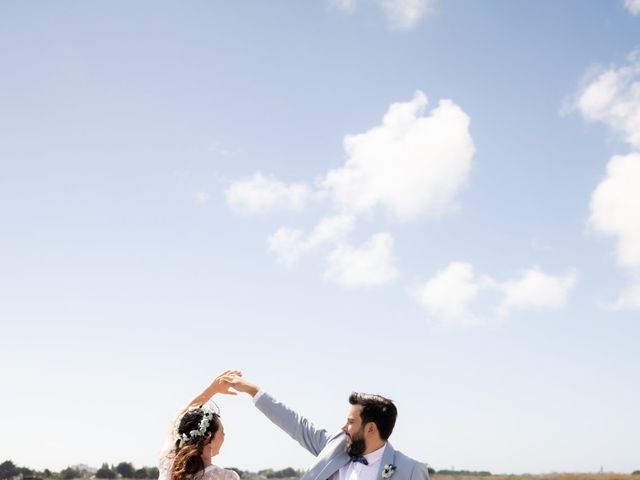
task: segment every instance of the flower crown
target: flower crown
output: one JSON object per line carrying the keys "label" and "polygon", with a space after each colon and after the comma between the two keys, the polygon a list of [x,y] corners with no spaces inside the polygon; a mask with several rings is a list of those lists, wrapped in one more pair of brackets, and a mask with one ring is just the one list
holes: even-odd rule
{"label": "flower crown", "polygon": [[184,414],[180,416],[176,425],[176,428],[178,428],[184,415],[191,410],[198,409],[202,410],[203,415],[198,425],[198,428],[185,433],[179,434],[176,430],[176,435],[179,442],[177,446],[181,447],[196,438],[205,436],[210,425],[215,416],[219,416],[219,409],[215,402],[210,401],[198,407],[194,407],[187,410]]}

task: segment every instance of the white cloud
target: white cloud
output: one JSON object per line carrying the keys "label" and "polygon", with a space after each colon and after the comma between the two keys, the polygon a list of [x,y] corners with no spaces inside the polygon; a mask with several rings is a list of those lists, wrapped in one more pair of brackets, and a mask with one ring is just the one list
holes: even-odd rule
{"label": "white cloud", "polygon": [[377,0],[378,3],[385,12],[392,27],[403,30],[408,30],[414,28],[422,17],[427,13],[429,7],[432,2],[431,0]]}
{"label": "white cloud", "polygon": [[302,230],[287,228],[281,228],[268,238],[269,250],[273,252],[281,262],[290,267],[297,263],[301,256],[318,248],[324,245],[342,241],[352,231],[354,222],[352,217],[345,215],[339,215],[325,218],[317,225],[306,238]]}
{"label": "white cloud", "polygon": [[475,277],[472,264],[464,262],[451,262],[446,268],[438,272],[433,278],[429,280],[414,294],[418,303],[425,308],[430,317],[437,322],[450,326],[456,325],[461,326],[479,325],[484,322],[470,310],[470,304],[477,296],[481,288],[481,280]]}
{"label": "white cloud", "polygon": [[[601,181],[592,194],[591,201],[591,215],[588,221],[589,226],[596,231],[614,237],[616,241],[616,257],[619,264],[630,272],[632,276],[640,276],[640,153],[613,156],[608,163],[606,177]],[[626,288],[615,303],[614,308],[619,309],[640,309],[640,282],[636,282]]]}
{"label": "white cloud", "polygon": [[382,285],[391,281],[398,275],[392,257],[393,239],[390,234],[376,234],[363,246],[356,248],[345,243],[346,237],[353,229],[357,217],[381,208],[401,219],[413,219],[426,214],[439,215],[457,208],[456,197],[469,179],[475,149],[469,131],[470,119],[464,111],[450,100],[443,100],[426,115],[427,97],[419,90],[411,101],[391,104],[383,117],[382,123],[363,133],[345,136],[344,143],[347,159],[343,166],[330,171],[319,180],[315,190],[304,183],[287,184],[257,172],[252,177],[233,182],[225,192],[228,204],[236,211],[263,213],[278,209],[302,209],[309,201],[326,202],[338,213],[324,219],[308,234],[298,228],[280,228],[268,238],[269,250],[286,266],[292,266],[308,253],[328,244],[335,247],[329,255],[325,278],[345,287]]}
{"label": "white cloud", "polygon": [[577,280],[577,275],[574,271],[561,276],[548,275],[536,267],[525,271],[518,277],[501,283],[488,276],[476,274],[471,263],[456,261],[450,263],[415,291],[414,298],[425,310],[431,320],[446,326],[477,326],[488,325],[506,317],[514,311],[536,308],[558,308],[564,306]]}
{"label": "white cloud", "polygon": [[333,0],[333,5],[339,9],[347,12],[351,12],[355,9],[356,1],[357,0]]}
{"label": "white cloud", "polygon": [[374,235],[363,245],[358,249],[345,244],[339,245],[327,257],[328,265],[325,274],[325,278],[345,288],[382,286],[389,283],[397,277],[397,271],[394,265],[392,253],[393,247],[393,237],[387,233],[379,233]]}
{"label": "white cloud", "polygon": [[469,131],[469,117],[450,100],[444,100],[427,116],[422,115],[428,100],[422,92],[418,91],[412,101],[392,104],[384,116],[382,124],[364,133],[345,136],[344,144],[348,159],[343,167],[330,171],[322,182],[338,205],[348,212],[362,213],[381,205],[400,218],[407,219],[416,217],[427,212],[438,214],[455,206],[455,197],[468,180],[474,153],[474,146]]}
{"label": "white cloud", "polygon": [[640,13],[640,0],[625,0],[624,4],[628,11],[633,15],[639,15]]}
{"label": "white cloud", "polygon": [[640,280],[636,279],[636,281],[623,290],[618,299],[613,306],[614,310],[640,309]]}
{"label": "white cloud", "polygon": [[640,52],[634,52],[629,57],[628,64],[618,69],[610,69],[601,73],[580,92],[576,106],[586,119],[594,121],[600,121],[609,126],[612,130],[621,135],[625,141],[636,148],[640,148]]}
{"label": "white cloud", "polygon": [[496,287],[503,292],[504,297],[498,308],[501,315],[506,315],[515,310],[521,310],[533,308],[558,308],[565,305],[569,295],[577,281],[577,273],[569,272],[561,276],[555,276],[544,273],[538,267],[523,271],[519,278],[507,281]]}
{"label": "white cloud", "polygon": [[309,239],[309,243],[315,248],[316,246],[328,243],[332,243],[343,239],[353,229],[354,223],[353,217],[346,215],[338,215],[336,216],[324,218],[319,224],[314,227]]}
{"label": "white cloud", "polygon": [[320,182],[320,190],[313,191],[304,183],[286,184],[274,178],[267,178],[258,171],[250,178],[233,182],[225,192],[228,204],[236,210],[248,212],[265,212],[275,209],[302,209],[312,197],[318,199],[330,198],[347,215],[363,214],[377,207],[385,208],[401,219],[411,219],[427,213],[440,214],[456,207],[456,196],[468,180],[475,150],[469,131],[469,116],[450,100],[443,100],[428,115],[424,115],[428,98],[419,90],[411,101],[391,104],[383,118],[382,124],[360,134],[344,136],[344,145],[348,159],[342,167],[329,171]]}
{"label": "white cloud", "polygon": [[[422,18],[429,10],[435,0],[372,0],[385,14],[392,28],[402,30],[409,30],[415,27]],[[332,4],[340,10],[351,13],[355,10],[356,4],[356,0],[332,0]]]}
{"label": "white cloud", "polygon": [[[602,72],[583,89],[578,98],[577,107],[586,119],[603,122],[622,137],[635,151],[635,153],[614,156],[608,161],[606,177],[600,182],[592,193],[590,205],[591,213],[588,224],[593,230],[614,237],[616,241],[616,257],[619,265],[627,269],[633,277],[640,276],[640,212],[640,144],[640,51],[635,51],[629,55],[627,64],[619,68],[612,68]],[[637,282],[626,288],[615,303],[613,308],[640,308],[640,289]],[[625,1],[625,6],[634,14],[640,13],[640,1]]]}
{"label": "white cloud", "polygon": [[605,179],[601,181],[592,194],[591,201],[591,215],[588,222],[591,227],[598,231],[615,237],[617,241],[616,253],[619,265],[640,270],[640,152],[627,155],[612,157],[607,166],[607,173]]}
{"label": "white cloud", "polygon": [[252,177],[242,180],[234,181],[225,192],[226,199],[231,208],[237,211],[253,213],[264,213],[275,209],[296,210],[303,209],[310,196],[310,190],[308,186],[300,183],[286,184],[274,178],[268,178],[257,171]]}
{"label": "white cloud", "polygon": [[269,250],[276,255],[280,262],[289,267],[293,266],[306,251],[306,243],[303,230],[288,228],[279,228],[276,232],[269,236],[268,241]]}

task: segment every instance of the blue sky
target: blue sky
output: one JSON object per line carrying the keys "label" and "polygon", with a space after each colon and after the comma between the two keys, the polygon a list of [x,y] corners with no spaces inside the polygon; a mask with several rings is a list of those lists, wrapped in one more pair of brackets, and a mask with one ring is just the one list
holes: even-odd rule
{"label": "blue sky", "polygon": [[[448,0],[320,0],[313,2],[3,2],[0,6],[0,225],[0,357],[5,385],[0,400],[0,456],[31,467],[60,469],[70,464],[132,461],[137,465],[153,465],[170,417],[221,370],[234,367],[329,430],[341,427],[351,390],[379,392],[395,399],[401,414],[391,442],[398,449],[433,466],[511,472],[638,470],[640,287],[640,56],[638,49],[640,4],[634,0],[539,2]],[[243,398],[222,398],[227,438],[217,463],[251,469],[307,466],[311,457],[271,425]]]}

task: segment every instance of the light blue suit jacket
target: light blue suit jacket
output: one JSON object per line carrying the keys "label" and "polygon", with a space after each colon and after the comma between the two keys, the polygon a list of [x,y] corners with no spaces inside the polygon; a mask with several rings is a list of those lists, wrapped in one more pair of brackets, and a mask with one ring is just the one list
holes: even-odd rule
{"label": "light blue suit jacket", "polygon": [[[345,450],[346,446],[346,435],[342,432],[331,435],[325,430],[316,428],[311,422],[272,397],[264,391],[255,403],[256,407],[274,423],[310,452],[317,458],[302,476],[300,480],[326,480],[342,467],[348,463],[350,459]],[[376,480],[382,480],[381,474],[384,466],[390,464],[395,465],[396,469],[391,480],[428,480],[428,472],[426,464],[416,461],[397,451],[387,441]]]}

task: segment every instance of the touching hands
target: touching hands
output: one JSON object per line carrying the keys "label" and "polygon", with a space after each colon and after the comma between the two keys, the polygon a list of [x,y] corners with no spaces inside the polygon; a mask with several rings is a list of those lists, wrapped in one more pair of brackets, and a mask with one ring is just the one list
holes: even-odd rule
{"label": "touching hands", "polygon": [[210,386],[212,392],[218,394],[237,395],[237,391],[231,390],[232,385],[231,383],[235,378],[242,377],[242,372],[238,370],[226,370],[216,377],[212,382]]}
{"label": "touching hands", "polygon": [[252,397],[256,395],[260,389],[258,386],[250,382],[243,378],[241,372],[237,374],[230,374],[224,377],[224,381],[226,382],[228,386],[239,392],[246,393],[252,396]]}

